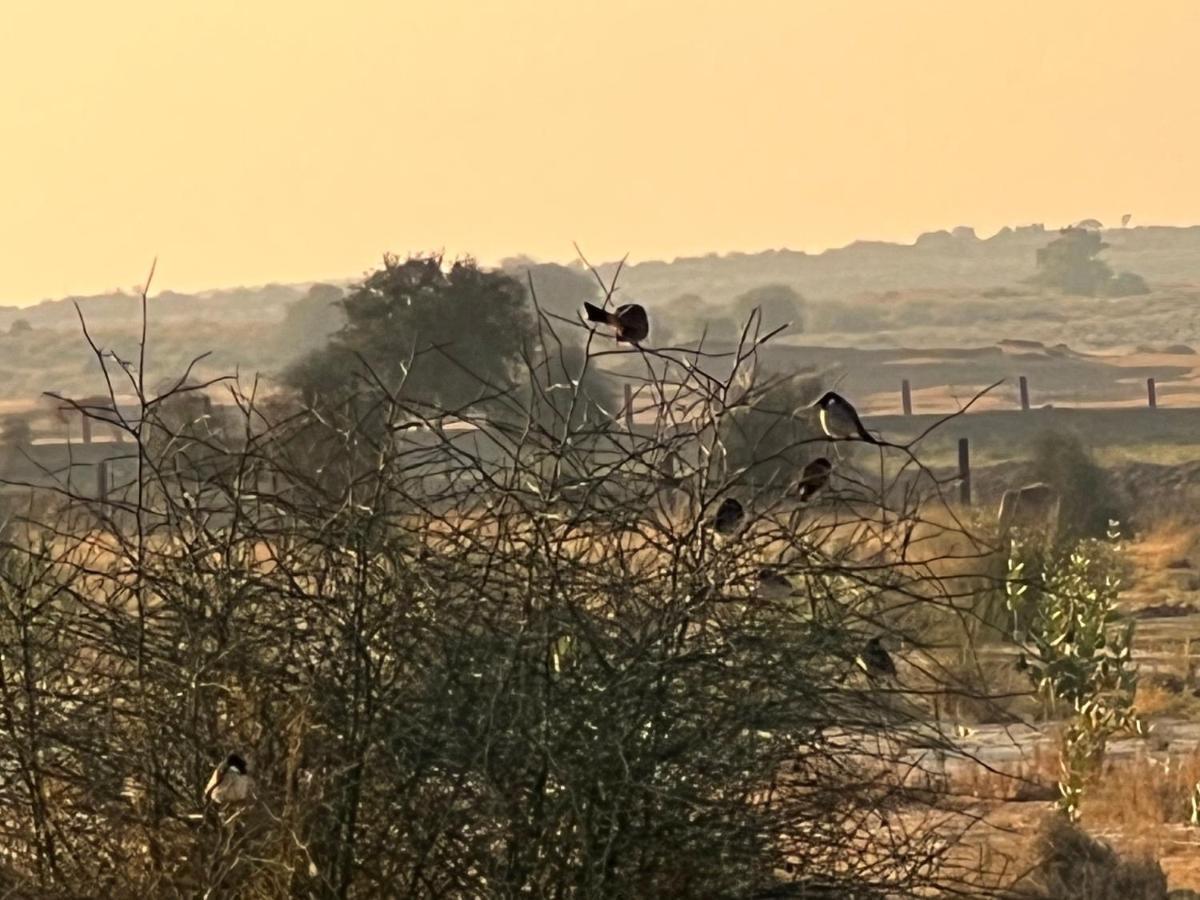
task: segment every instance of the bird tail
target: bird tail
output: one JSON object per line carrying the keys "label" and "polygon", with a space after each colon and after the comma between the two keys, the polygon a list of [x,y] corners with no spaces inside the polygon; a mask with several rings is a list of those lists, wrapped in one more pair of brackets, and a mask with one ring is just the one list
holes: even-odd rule
{"label": "bird tail", "polygon": [[617,325],[617,319],[615,315],[595,305],[585,301],[584,306],[587,317],[589,321],[613,325]]}

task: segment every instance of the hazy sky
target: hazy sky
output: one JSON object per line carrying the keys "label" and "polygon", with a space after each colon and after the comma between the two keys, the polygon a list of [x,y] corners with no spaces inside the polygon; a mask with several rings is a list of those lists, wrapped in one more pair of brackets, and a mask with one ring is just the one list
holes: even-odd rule
{"label": "hazy sky", "polygon": [[1196,65],[1200,2],[821,0],[594,0],[344,0],[72,0],[5,4],[0,16],[0,303],[133,286],[157,253],[160,289],[358,276],[386,250],[469,252],[488,262],[519,252],[568,260],[573,239],[596,261],[630,252],[632,260],[773,247],[819,250],[861,237],[910,240],[924,230],[970,223],[985,233],[1005,224],[1117,218],[1128,210],[1141,222],[1182,223],[1200,219],[1200,184],[1195,153],[1200,126]]}

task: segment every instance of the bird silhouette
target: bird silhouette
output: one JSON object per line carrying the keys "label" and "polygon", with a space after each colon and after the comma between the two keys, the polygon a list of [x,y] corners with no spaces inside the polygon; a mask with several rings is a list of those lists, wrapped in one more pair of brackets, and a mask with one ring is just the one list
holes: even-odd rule
{"label": "bird silhouette", "polygon": [[618,307],[612,312],[585,301],[584,306],[588,321],[609,325],[615,329],[616,340],[633,344],[639,343],[647,338],[649,333],[649,321],[645,310],[640,304],[626,304]]}
{"label": "bird silhouette", "polygon": [[791,596],[794,591],[794,587],[788,579],[771,567],[763,567],[758,572],[756,576],[757,585],[756,594],[759,598],[772,600],[785,598]]}
{"label": "bird silhouette", "polygon": [[868,641],[856,661],[870,678],[895,677],[897,671],[890,655],[882,645],[880,637],[875,637]]}
{"label": "bird silhouette", "polygon": [[722,502],[715,515],[712,523],[714,528],[718,533],[728,535],[737,530],[746,515],[741,503],[734,498],[729,497]]}
{"label": "bird silhouette", "polygon": [[248,774],[245,761],[237,753],[231,753],[214,771],[207,784],[204,793],[205,801],[211,800],[218,804],[234,803],[246,799],[252,786],[252,780]]}
{"label": "bird silhouette", "polygon": [[829,437],[835,440],[859,439],[867,443],[876,444],[880,442],[867,432],[852,404],[843,397],[832,391],[828,391],[813,405],[820,409],[820,421],[823,432]]}
{"label": "bird silhouette", "polygon": [[798,494],[800,502],[805,502],[822,490],[828,483],[833,467],[831,462],[826,457],[818,457],[807,464],[803,467],[798,484]]}

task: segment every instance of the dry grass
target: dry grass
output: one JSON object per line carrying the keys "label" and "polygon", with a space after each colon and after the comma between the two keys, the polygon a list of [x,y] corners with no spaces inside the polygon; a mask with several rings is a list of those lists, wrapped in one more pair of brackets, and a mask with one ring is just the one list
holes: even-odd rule
{"label": "dry grass", "polygon": [[1134,705],[1138,715],[1146,719],[1158,717],[1182,719],[1200,718],[1200,698],[1182,685],[1182,679],[1153,678],[1141,678],[1136,691]]}
{"label": "dry grass", "polygon": [[1153,826],[1187,822],[1191,813],[1190,799],[1200,779],[1200,750],[1187,755],[1159,758],[1148,757],[1107,767],[1085,798],[1082,811],[1085,820],[1099,826],[1119,828],[1125,834],[1134,835]]}

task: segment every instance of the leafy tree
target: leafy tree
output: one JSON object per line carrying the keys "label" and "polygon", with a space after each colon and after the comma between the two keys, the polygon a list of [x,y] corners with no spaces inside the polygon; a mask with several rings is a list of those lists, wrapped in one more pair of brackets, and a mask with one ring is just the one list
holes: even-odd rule
{"label": "leafy tree", "polygon": [[1088,296],[1124,296],[1147,293],[1148,289],[1143,278],[1133,273],[1115,274],[1106,262],[1098,258],[1098,254],[1108,247],[1097,230],[1079,227],[1069,227],[1062,230],[1061,235],[1045,247],[1038,250],[1036,258],[1038,271],[1032,280],[1036,283],[1057,289],[1069,294]]}
{"label": "leafy tree", "polygon": [[796,290],[786,284],[767,284],[752,289],[736,297],[733,302],[734,311],[738,319],[744,321],[755,308],[761,309],[764,327],[770,329],[789,323],[794,331],[801,333],[804,329],[804,299]]}
{"label": "leafy tree", "polygon": [[[389,255],[382,266],[340,302],[347,323],[323,348],[305,356],[290,368],[284,378],[311,402],[341,402],[351,391],[378,380],[389,390],[410,398],[450,407],[466,405],[514,384],[514,369],[533,326],[526,291],[520,283],[505,273],[483,269],[467,258],[444,268],[441,256],[417,256],[402,261]],[[363,362],[373,373],[364,383]]]}
{"label": "leafy tree", "polygon": [[285,307],[284,318],[277,333],[280,344],[293,355],[323,346],[332,334],[340,330],[346,323],[346,317],[339,303],[345,292],[337,286],[326,284],[314,284],[304,296]]}

